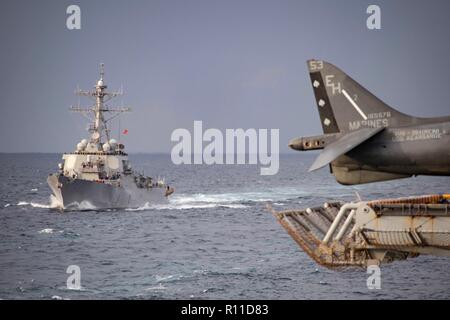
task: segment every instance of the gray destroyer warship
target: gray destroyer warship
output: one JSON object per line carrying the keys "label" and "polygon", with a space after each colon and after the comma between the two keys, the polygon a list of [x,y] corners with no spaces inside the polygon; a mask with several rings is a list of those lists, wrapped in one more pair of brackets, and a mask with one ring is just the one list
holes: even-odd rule
{"label": "gray destroyer warship", "polygon": [[[108,122],[123,112],[129,112],[131,108],[110,108],[106,103],[110,100],[122,94],[122,92],[106,92],[107,87],[104,81],[104,65],[101,63],[100,78],[92,91],[77,90],[77,95],[89,97],[94,101],[94,105],[88,108],[70,107],[71,111],[78,112],[90,118],[92,122],[89,127],[90,137],[78,143],[75,151],[63,154],[62,161],[59,165],[59,171],[49,175],[47,181],[52,191],[56,206],[61,209],[81,208],[96,209],[131,208],[139,207],[149,204],[160,204],[166,202],[169,195],[175,190],[165,183],[163,179],[155,179],[135,172],[131,167],[123,144],[110,137],[110,129],[108,129]],[[105,116],[109,114],[109,119]]]}

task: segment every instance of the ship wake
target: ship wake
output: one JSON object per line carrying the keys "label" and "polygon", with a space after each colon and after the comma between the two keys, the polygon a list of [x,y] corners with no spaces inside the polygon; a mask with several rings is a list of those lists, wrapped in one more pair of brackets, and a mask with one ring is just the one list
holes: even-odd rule
{"label": "ship wake", "polygon": [[[309,196],[309,192],[295,188],[280,188],[266,189],[248,192],[233,192],[215,193],[207,194],[203,193],[183,194],[173,194],[166,203],[152,203],[148,202],[141,206],[133,208],[125,208],[126,211],[168,210],[208,209],[216,208],[243,209],[269,202],[276,206],[282,206],[288,203],[301,203],[303,198]],[[65,211],[96,211],[101,210],[88,201],[75,202],[65,207],[54,195],[50,195],[49,203],[30,202],[22,201],[17,204],[19,206],[30,206],[34,208],[61,209]]]}
{"label": "ship wake", "polygon": [[162,210],[175,210],[198,209],[220,208],[243,209],[259,203],[265,203],[270,202],[276,205],[283,205],[283,202],[297,199],[306,193],[305,192],[292,188],[279,188],[274,190],[247,192],[239,192],[208,194],[199,193],[193,194],[177,194],[170,197],[169,202],[165,204],[156,204],[146,203],[145,205],[138,208],[125,209],[129,211]]}

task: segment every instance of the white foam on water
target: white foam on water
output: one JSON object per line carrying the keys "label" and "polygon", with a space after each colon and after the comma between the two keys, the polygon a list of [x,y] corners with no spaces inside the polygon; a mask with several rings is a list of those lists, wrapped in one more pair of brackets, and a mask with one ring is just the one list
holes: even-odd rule
{"label": "white foam on water", "polygon": [[82,210],[80,211],[87,210],[97,210],[97,207],[93,205],[93,204],[86,200],[84,200],[79,203],[80,202],[75,202],[68,205],[67,208],[67,209],[72,210]]}
{"label": "white foam on water", "polygon": [[239,209],[243,208],[247,208],[248,206],[240,204],[223,204],[207,203],[203,203],[181,204],[182,205],[169,203],[170,204],[153,204],[147,203],[142,206],[137,208],[128,208],[124,210],[129,211],[135,211],[158,210],[179,210],[196,209],[219,208],[217,207],[230,208]]}
{"label": "white foam on water", "polygon": [[93,210],[97,209],[95,205],[92,204],[88,201],[85,200],[83,201],[82,202],[78,204],[79,209],[82,210]]}
{"label": "white foam on water", "polygon": [[43,204],[31,202],[30,205],[35,208],[50,208],[50,205],[48,204]]}
{"label": "white foam on water", "polygon": [[[47,204],[40,203],[36,202],[20,201],[17,204],[17,206],[30,206],[34,208],[53,209],[63,208],[63,204],[53,195],[52,194],[49,198],[49,203]],[[96,210],[97,208],[92,204],[88,201],[83,201],[80,203],[76,202],[71,204],[67,206],[67,209],[72,210]]]}
{"label": "white foam on water", "polygon": [[6,208],[12,205],[9,203],[8,203],[4,205],[4,208]]}
{"label": "white foam on water", "polygon": [[85,289],[87,288],[81,286],[77,288],[77,287],[72,288],[74,287],[63,286],[59,286],[58,289],[58,290],[67,291],[82,291],[87,292],[91,290]]}
{"label": "white foam on water", "polygon": [[202,193],[194,194],[176,194],[171,197],[171,201],[178,204],[195,202],[218,203],[231,203],[254,202],[283,201],[296,198],[302,195],[306,194],[304,190],[300,190],[295,188],[288,188],[275,188],[261,191],[245,192],[238,192],[214,194],[200,194]]}
{"label": "white foam on water", "polygon": [[41,230],[37,233],[44,234],[52,234],[54,231],[54,229],[50,228],[46,228]]}
{"label": "white foam on water", "polygon": [[36,208],[50,208],[50,204],[44,204],[33,202],[32,202],[21,201],[17,203],[17,206],[30,206]]}
{"label": "white foam on water", "polygon": [[163,290],[166,290],[167,288],[168,287],[164,287],[161,283],[157,286],[151,287],[145,289],[145,291]]}
{"label": "white foam on water", "polygon": [[243,209],[249,207],[249,202],[255,202],[255,203],[276,201],[277,205],[284,205],[280,202],[285,200],[294,199],[306,193],[293,188],[275,188],[266,191],[244,192],[212,194],[205,194],[201,193],[193,194],[175,194],[169,198],[169,203],[165,204],[153,204],[147,203],[141,207],[125,209],[128,211],[161,210],[179,210],[194,209],[221,208]]}
{"label": "white foam on water", "polygon": [[[169,198],[168,203],[162,204],[155,204],[147,203],[137,208],[129,208],[125,211],[165,210],[209,209],[216,208],[244,209],[249,207],[251,203],[274,202],[275,205],[282,206],[284,201],[297,198],[302,195],[306,194],[305,190],[301,190],[294,188],[284,187],[282,188],[276,188],[259,191],[245,192],[238,192],[207,194],[200,193],[192,194],[175,194]],[[53,195],[51,194],[49,204],[44,204],[33,202],[20,201],[17,205],[22,206],[28,205],[35,208],[63,208],[62,203]],[[88,201],[74,202],[65,208],[71,210],[97,210],[98,208]]]}
{"label": "white foam on water", "polygon": [[63,204],[53,195],[50,195],[50,208],[54,209],[59,208],[63,208]]}
{"label": "white foam on water", "polygon": [[172,274],[174,275],[163,276],[155,275],[155,278],[158,283],[165,282],[169,282],[174,280],[178,280],[183,278],[183,275],[179,274]]}
{"label": "white foam on water", "polygon": [[218,205],[221,207],[229,208],[240,209],[249,207],[250,206],[239,204],[230,204],[226,205]]}
{"label": "white foam on water", "polygon": [[160,276],[156,275],[155,276],[157,282],[161,282],[164,281],[169,280],[175,277],[175,275],[164,276]]}

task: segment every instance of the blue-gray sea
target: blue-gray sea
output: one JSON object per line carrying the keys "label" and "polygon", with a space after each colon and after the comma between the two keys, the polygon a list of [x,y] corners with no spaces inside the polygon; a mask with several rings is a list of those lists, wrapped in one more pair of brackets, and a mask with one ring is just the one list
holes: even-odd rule
{"label": "blue-gray sea", "polygon": [[[170,155],[129,155],[135,169],[144,170],[146,174],[163,176],[177,190],[167,204],[158,206],[149,205],[136,210],[60,212],[50,209],[50,191],[45,182],[48,174],[54,172],[60,159],[59,154],[0,154],[0,299],[349,299],[450,299],[450,258],[425,256],[381,266],[381,290],[369,290],[366,283],[368,275],[363,268],[339,273],[317,266],[297,245],[266,209],[268,201],[278,210],[315,206],[332,199],[354,200],[356,191],[364,199],[448,192],[450,177],[423,177],[352,187],[340,186],[325,169],[310,174],[306,171],[316,155],[295,153],[281,156],[279,173],[274,176],[260,176],[258,166],[242,165],[186,165],[178,166],[171,164]],[[66,282],[69,275],[66,271],[69,265],[78,265],[81,271],[81,290],[67,289]]]}

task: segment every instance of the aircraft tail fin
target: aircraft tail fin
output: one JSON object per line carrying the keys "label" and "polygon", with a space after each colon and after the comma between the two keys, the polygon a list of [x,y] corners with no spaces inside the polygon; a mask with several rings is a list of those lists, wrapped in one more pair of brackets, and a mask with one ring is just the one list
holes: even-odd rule
{"label": "aircraft tail fin", "polygon": [[307,60],[308,67],[323,130],[325,134],[352,131],[364,128],[378,128],[411,123],[414,118],[398,111],[390,107],[338,68],[327,62],[320,60]]}

